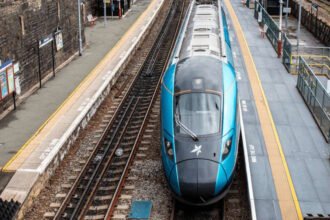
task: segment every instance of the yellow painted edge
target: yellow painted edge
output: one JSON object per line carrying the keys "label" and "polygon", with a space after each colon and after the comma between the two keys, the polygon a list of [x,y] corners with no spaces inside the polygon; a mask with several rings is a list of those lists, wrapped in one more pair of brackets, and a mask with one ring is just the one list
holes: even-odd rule
{"label": "yellow painted edge", "polygon": [[[233,26],[235,27],[236,33],[239,31],[236,30],[237,28],[241,29],[242,35],[244,42],[247,46],[248,51],[248,55],[250,56],[252,61],[252,65],[255,71],[259,86],[261,90],[263,98],[265,101],[267,112],[270,118],[270,120],[278,146],[280,153],[283,165],[285,169],[286,175],[287,176],[291,192],[294,202],[298,217],[298,218],[302,220],[303,218],[301,210],[299,203],[292,180],[288,167],[285,156],[283,152],[282,146],[280,142],[277,130],[270,110],[267,98],[266,98],[258,72],[256,67],[249,47],[244,34],[241,27],[235,12],[232,7],[231,2],[230,4],[229,0],[225,0],[226,5],[227,7],[232,9],[233,15],[230,10],[229,13],[231,15],[232,19],[236,19],[238,24],[238,27]],[[244,51],[241,52],[244,53]]]}
{"label": "yellow painted edge", "polygon": [[154,1],[150,3],[148,7],[138,18],[133,24],[129,30],[123,35],[104,57],[83,80],[79,84],[70,94],[56,110],[52,114],[38,129],[20,148],[18,152],[8,161],[2,169],[3,172],[13,172],[16,170],[9,170],[7,169],[14,161],[23,151],[36,137],[43,129],[49,122],[49,121],[55,117],[55,116],[64,106],[70,99],[72,96],[76,94],[80,87],[90,79],[97,71],[97,70],[105,65],[105,60],[109,60],[108,59],[111,54],[113,50],[117,50],[117,48],[121,43],[122,45],[122,40],[126,38],[135,27],[141,20],[141,18],[145,17],[145,14],[149,11],[155,0]]}

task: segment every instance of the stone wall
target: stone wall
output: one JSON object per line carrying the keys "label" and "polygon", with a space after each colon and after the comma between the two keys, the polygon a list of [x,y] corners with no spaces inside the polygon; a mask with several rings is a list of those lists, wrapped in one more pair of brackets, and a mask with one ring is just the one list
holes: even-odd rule
{"label": "stone wall", "polygon": [[[63,38],[63,49],[55,52],[55,58],[57,67],[75,54],[78,50],[78,27],[77,4],[77,0],[0,0],[0,58],[3,62],[10,59],[20,63],[20,68],[21,72],[19,74],[21,90],[22,92],[21,96],[31,90],[31,88],[38,84],[39,80],[38,73],[38,39],[46,37],[47,35],[52,34],[58,29],[62,30]],[[41,67],[42,79],[52,71],[52,56],[51,43],[40,50],[41,60]],[[12,105],[12,98],[8,97],[0,102],[0,114],[4,112],[8,107]],[[91,9],[93,0],[86,0],[85,3],[89,7],[86,7],[87,15]],[[83,31],[83,42],[85,42]]]}

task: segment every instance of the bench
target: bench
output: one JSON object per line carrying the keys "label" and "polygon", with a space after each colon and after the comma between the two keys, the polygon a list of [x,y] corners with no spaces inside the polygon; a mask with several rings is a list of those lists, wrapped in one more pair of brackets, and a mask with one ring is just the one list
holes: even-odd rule
{"label": "bench", "polygon": [[93,17],[90,13],[87,17],[88,24],[91,25],[89,26],[95,25],[95,21],[97,20],[97,17]]}
{"label": "bench", "polygon": [[268,27],[265,23],[264,25],[260,25],[259,28],[260,33],[262,38],[264,38],[267,31]]}

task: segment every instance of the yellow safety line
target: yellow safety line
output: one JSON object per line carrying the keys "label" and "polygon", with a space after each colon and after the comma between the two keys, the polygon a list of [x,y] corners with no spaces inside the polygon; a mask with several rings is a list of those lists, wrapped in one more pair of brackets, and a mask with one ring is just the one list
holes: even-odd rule
{"label": "yellow safety line", "polygon": [[142,22],[144,18],[148,12],[152,7],[155,4],[156,0],[152,0],[154,1],[150,3],[148,7],[139,17],[133,24],[129,30],[123,35],[115,45],[105,56],[97,65],[83,80],[71,93],[65,100],[55,111],[38,129],[28,140],[19,150],[6,164],[3,168],[2,172],[13,172],[16,170],[12,170],[8,169],[8,168],[27,147],[39,134],[44,128],[57,114],[69,101],[75,101],[70,99],[78,92],[78,90],[85,84],[89,85],[92,81],[90,78],[95,78],[100,71],[101,68],[104,68],[107,63],[107,62],[111,56],[115,55],[117,50],[120,49],[121,45],[126,42],[126,40],[128,37],[138,24],[138,23]]}
{"label": "yellow safety line", "polygon": [[[232,20],[233,24],[241,49],[252,89],[254,98],[256,105],[265,142],[271,167],[275,186],[282,216],[283,219],[293,220],[296,219],[302,220],[303,218],[299,203],[284,154],[282,148],[269,106],[254,62],[250,50],[239,22],[234,10],[229,0],[224,0]],[[280,154],[280,161],[278,158],[278,154]],[[283,169],[285,170],[285,174],[282,173]],[[261,92],[261,98],[259,92]],[[271,123],[271,129],[269,126]],[[275,141],[271,138],[275,138]]]}

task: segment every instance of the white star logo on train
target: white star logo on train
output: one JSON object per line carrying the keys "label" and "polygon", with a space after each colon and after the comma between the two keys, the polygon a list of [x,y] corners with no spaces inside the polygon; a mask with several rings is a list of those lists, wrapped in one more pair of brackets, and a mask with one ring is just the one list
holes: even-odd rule
{"label": "white star logo on train", "polygon": [[198,145],[195,145],[193,151],[192,149],[191,153],[196,153],[197,157],[201,152],[202,145],[196,146]]}

